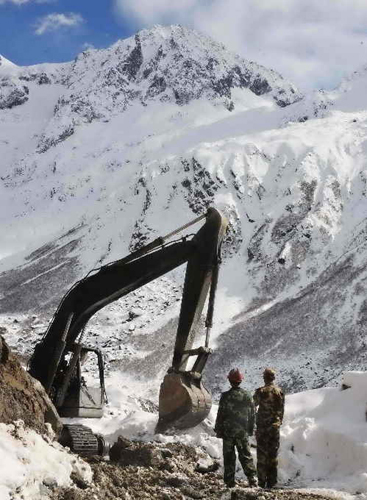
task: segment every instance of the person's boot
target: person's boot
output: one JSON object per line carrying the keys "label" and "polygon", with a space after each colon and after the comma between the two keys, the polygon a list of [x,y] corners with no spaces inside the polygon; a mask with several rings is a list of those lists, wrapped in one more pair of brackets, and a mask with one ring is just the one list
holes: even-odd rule
{"label": "person's boot", "polygon": [[258,486],[258,482],[256,478],[257,477],[249,477],[248,479],[249,487],[256,487]]}
{"label": "person's boot", "polygon": [[266,487],[266,481],[265,479],[261,479],[258,477],[257,476],[258,485],[259,487],[264,488]]}
{"label": "person's boot", "polygon": [[266,488],[269,489],[275,489],[279,488],[277,486],[277,482],[272,481],[268,481],[266,485]]}
{"label": "person's boot", "polygon": [[277,482],[277,475],[275,474],[268,476],[266,483],[266,487],[269,489],[271,489],[276,488]]}

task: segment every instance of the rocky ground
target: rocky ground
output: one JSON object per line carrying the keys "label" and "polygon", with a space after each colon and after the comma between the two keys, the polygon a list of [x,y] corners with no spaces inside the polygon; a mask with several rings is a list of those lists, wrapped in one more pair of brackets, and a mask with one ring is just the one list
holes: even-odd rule
{"label": "rocky ground", "polygon": [[196,448],[179,443],[160,444],[131,442],[122,438],[119,451],[112,449],[110,462],[95,456],[88,460],[94,472],[94,482],[89,486],[76,478],[74,487],[54,490],[51,500],[101,500],[124,499],[128,500],[149,499],[174,500],[195,499],[261,499],[265,500],[276,499],[292,500],[297,499],[321,499],[327,497],[298,490],[284,489],[265,490],[258,488],[248,488],[246,480],[238,480],[236,488],[230,489],[225,487],[221,475],[218,471],[219,465],[208,456]]}
{"label": "rocky ground", "polygon": [[25,423],[26,427],[33,429],[42,434],[48,431],[45,423],[50,423],[55,433],[59,433],[62,427],[62,423],[53,404],[48,397],[40,383],[29,375],[22,367],[17,356],[12,353],[2,336],[0,334],[0,423],[10,424],[20,419]]}

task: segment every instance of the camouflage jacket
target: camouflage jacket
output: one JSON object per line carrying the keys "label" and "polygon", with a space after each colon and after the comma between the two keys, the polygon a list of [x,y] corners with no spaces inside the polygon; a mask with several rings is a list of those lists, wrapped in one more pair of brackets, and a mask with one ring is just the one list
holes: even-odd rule
{"label": "camouflage jacket", "polygon": [[266,385],[257,389],[254,395],[254,402],[256,407],[258,407],[256,415],[256,425],[258,429],[274,425],[279,426],[282,424],[284,412],[284,396],[282,391],[279,387],[272,383],[267,383]]}
{"label": "camouflage jacket", "polygon": [[218,437],[224,438],[227,437],[233,437],[242,434],[252,435],[254,426],[254,406],[252,398],[249,392],[239,387],[229,389],[229,391],[222,393],[219,404],[218,412],[215,427],[215,431]]}

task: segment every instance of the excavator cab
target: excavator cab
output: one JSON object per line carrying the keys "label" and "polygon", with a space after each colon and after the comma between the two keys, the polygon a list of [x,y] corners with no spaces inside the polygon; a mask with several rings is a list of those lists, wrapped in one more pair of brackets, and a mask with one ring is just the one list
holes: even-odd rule
{"label": "excavator cab", "polygon": [[[55,399],[55,404],[61,417],[69,417],[98,418],[102,417],[104,405],[107,401],[104,380],[104,364],[102,354],[100,350],[94,348],[82,346],[79,351],[79,346],[75,345],[74,351],[70,357],[69,363],[62,374],[62,384],[56,384],[58,390]],[[99,383],[98,387],[88,387],[83,375],[83,369],[84,361],[88,355],[90,363],[98,366]],[[76,357],[76,363],[72,362],[74,357]]]}
{"label": "excavator cab", "polygon": [[[156,432],[164,432],[172,427],[181,429],[195,426],[209,414],[212,398],[201,382],[202,373],[210,352],[209,341],[220,260],[220,248],[227,226],[227,221],[216,208],[209,208],[206,213],[169,234],[156,240],[121,259],[106,265],[90,273],[70,289],[63,298],[42,340],[36,347],[30,362],[29,373],[40,381],[54,402],[61,416],[68,417],[98,417],[102,415],[103,405],[106,400],[102,356],[98,349],[88,348],[81,342],[87,322],[98,310],[183,264],[187,264],[180,312],[172,363],[161,386],[159,398],[159,419]],[[82,374],[82,363],[85,353],[96,356],[99,373],[100,385],[96,390],[87,389]],[[197,332],[198,324],[205,302],[209,296],[206,320],[205,345],[196,349],[192,348]],[[204,219],[205,223],[196,234],[185,236],[178,240],[170,241],[173,236]],[[190,356],[198,356],[191,369],[187,369]]]}

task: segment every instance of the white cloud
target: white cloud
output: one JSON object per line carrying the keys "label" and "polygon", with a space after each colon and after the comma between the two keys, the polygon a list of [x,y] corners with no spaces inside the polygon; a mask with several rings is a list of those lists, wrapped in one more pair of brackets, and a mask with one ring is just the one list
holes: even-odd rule
{"label": "white cloud", "polygon": [[131,16],[143,23],[153,23],[157,22],[161,23],[170,22],[175,18],[175,23],[180,22],[177,20],[187,18],[191,9],[195,9],[199,2],[198,0],[138,0],[140,1],[132,0],[115,0],[115,6],[118,13],[122,16]]}
{"label": "white cloud", "polygon": [[367,0],[274,0],[114,0],[117,14],[124,18],[134,18],[138,27],[147,27],[155,23],[168,24],[180,23],[200,30],[223,42],[230,48],[247,58],[273,68],[302,87],[332,86],[338,84],[341,75],[367,63]]}
{"label": "white cloud", "polygon": [[91,50],[95,49],[95,47],[92,43],[86,42],[82,44],[82,50],[84,51]]}
{"label": "white cloud", "polygon": [[31,3],[31,2],[39,4],[50,3],[54,3],[59,0],[0,0],[0,4],[11,3],[17,5],[22,5],[27,3]]}
{"label": "white cloud", "polygon": [[58,30],[61,28],[73,28],[78,26],[84,21],[81,15],[74,13],[62,14],[64,13],[53,13],[45,16],[39,19],[36,24],[35,28],[35,32],[37,35],[41,35],[47,32],[50,32]]}
{"label": "white cloud", "polygon": [[0,0],[0,5],[3,4],[8,3],[12,3],[16,5],[21,5],[29,2],[29,0]]}

